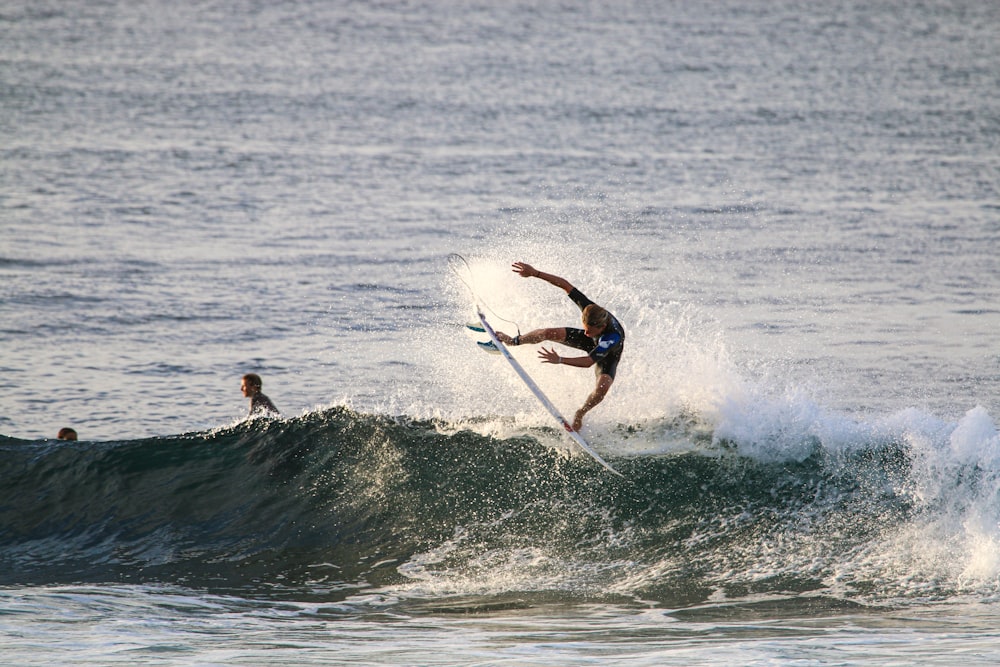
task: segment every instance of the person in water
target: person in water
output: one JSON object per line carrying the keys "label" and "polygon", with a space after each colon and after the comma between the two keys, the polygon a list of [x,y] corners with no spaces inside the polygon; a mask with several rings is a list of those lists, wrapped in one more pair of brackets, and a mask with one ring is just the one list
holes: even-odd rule
{"label": "person in water", "polygon": [[248,373],[242,377],[241,386],[241,390],[244,396],[250,399],[248,418],[258,416],[279,417],[280,413],[270,399],[262,393],[262,380],[260,376],[254,373]]}
{"label": "person in water", "polygon": [[622,355],[625,333],[621,323],[609,312],[591,301],[564,278],[543,272],[524,262],[514,262],[513,271],[525,278],[539,278],[565,291],[571,300],[581,308],[583,329],[566,327],[559,327],[538,329],[513,337],[497,331],[497,338],[506,345],[532,344],[547,341],[559,343],[588,353],[584,356],[562,357],[552,348],[547,350],[544,346],[538,351],[542,363],[561,364],[582,368],[589,368],[596,365],[596,387],[576,413],[572,425],[573,430],[579,431],[585,414],[601,402],[613,384],[618,364]]}
{"label": "person in water", "polygon": [[74,441],[78,441],[78,435],[75,429],[68,427],[62,427],[58,432],[57,438],[60,440]]}

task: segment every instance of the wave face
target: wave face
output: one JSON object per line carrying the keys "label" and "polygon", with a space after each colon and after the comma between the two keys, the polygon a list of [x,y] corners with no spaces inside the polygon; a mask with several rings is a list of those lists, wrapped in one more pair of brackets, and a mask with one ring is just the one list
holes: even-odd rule
{"label": "wave face", "polygon": [[[585,456],[571,456],[545,444],[559,441],[558,432],[541,429],[502,439],[476,432],[479,427],[358,413],[339,407],[289,420],[247,422],[209,433],[105,443],[31,442],[1,437],[0,585],[41,585],[88,582],[165,583],[264,596],[278,594],[335,601],[376,586],[439,595],[538,595],[572,598],[629,598],[679,606],[722,597],[812,592],[871,602],[996,593],[997,564],[984,561],[996,539],[997,478],[981,460],[935,467],[908,442],[892,439],[831,454],[817,447],[809,457],[782,461],[745,456],[734,445],[675,424],[671,438],[689,438],[685,452],[609,459],[628,479],[613,478]],[[984,434],[982,414],[956,429],[995,439],[995,430]]]}

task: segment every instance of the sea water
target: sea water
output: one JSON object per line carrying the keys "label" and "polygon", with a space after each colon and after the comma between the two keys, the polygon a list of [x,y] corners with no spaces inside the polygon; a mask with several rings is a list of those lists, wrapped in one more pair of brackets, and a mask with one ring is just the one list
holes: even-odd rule
{"label": "sea water", "polygon": [[[0,9],[0,644],[4,664],[491,664],[995,664],[1000,657],[1000,266],[1000,7],[994,3],[716,2],[144,2],[6,2]],[[482,353],[465,327],[479,302],[500,331],[576,325],[579,311],[556,287],[511,272],[515,260],[564,277],[623,321],[626,350],[609,397],[587,416],[582,435],[627,478],[619,481],[576,452],[501,358]],[[535,345],[513,351],[563,413],[572,414],[594,387],[592,371],[539,364]],[[239,377],[256,371],[283,418],[247,421]],[[75,427],[79,442],[54,440],[61,426]]]}

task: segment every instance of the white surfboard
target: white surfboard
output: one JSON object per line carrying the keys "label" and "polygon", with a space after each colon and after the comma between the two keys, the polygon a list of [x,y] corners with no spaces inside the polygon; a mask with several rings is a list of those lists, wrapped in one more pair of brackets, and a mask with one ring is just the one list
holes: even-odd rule
{"label": "white surfboard", "polygon": [[579,433],[565,419],[500,340],[480,309],[477,306],[477,313],[482,324],[483,331],[488,334],[496,350],[507,360],[529,389],[549,412],[563,427],[571,439],[586,453],[607,470],[620,477],[625,477],[612,467],[598,454],[589,446]]}

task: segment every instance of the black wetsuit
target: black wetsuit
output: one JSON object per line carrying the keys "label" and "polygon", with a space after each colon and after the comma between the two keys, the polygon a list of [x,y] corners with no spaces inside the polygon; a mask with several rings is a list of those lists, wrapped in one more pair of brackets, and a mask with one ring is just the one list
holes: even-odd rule
{"label": "black wetsuit", "polygon": [[[610,321],[602,334],[596,338],[591,338],[586,335],[583,329],[566,327],[565,345],[588,352],[589,356],[596,362],[597,374],[607,374],[614,379],[618,363],[622,355],[625,333],[621,324],[614,316],[609,313]],[[568,295],[570,299],[580,307],[581,311],[593,302],[574,287]]]}
{"label": "black wetsuit", "polygon": [[251,397],[250,402],[249,417],[258,416],[281,416],[278,410],[267,396],[261,393],[257,393]]}

